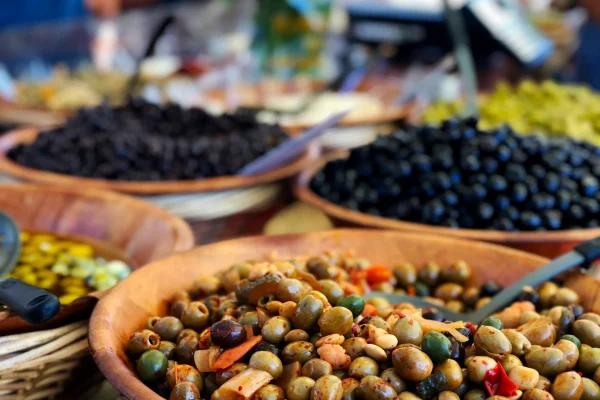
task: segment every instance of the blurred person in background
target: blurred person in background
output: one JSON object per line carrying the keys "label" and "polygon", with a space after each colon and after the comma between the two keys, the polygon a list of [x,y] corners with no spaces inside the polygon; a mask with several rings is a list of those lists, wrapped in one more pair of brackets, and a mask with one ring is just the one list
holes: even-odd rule
{"label": "blurred person in background", "polygon": [[582,28],[580,32],[580,46],[576,57],[577,75],[577,79],[588,84],[596,90],[600,90],[600,0],[580,0],[579,3],[587,10],[589,17],[588,21]]}
{"label": "blurred person in background", "polygon": [[21,0],[15,1],[7,0],[2,3],[0,15],[0,30],[27,25],[33,25],[48,22],[55,22],[68,21],[93,16],[109,18],[117,16],[121,12],[128,9],[156,4],[164,2],[160,0]]}

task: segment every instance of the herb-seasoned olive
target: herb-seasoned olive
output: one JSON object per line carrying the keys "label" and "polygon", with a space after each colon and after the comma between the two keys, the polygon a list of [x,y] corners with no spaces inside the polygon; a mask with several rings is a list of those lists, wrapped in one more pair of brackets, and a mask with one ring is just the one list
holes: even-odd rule
{"label": "herb-seasoned olive", "polygon": [[272,384],[268,384],[257,391],[254,396],[252,400],[285,400],[285,395],[284,390],[277,386]]}
{"label": "herb-seasoned olive", "polygon": [[341,400],[343,396],[343,388],[341,379],[333,375],[325,375],[317,379],[312,389],[310,399],[313,400]]}
{"label": "herb-seasoned olive", "polygon": [[274,344],[278,344],[282,342],[286,334],[292,329],[292,325],[290,321],[286,318],[279,316],[269,318],[262,328],[261,332],[263,339],[269,342]]}
{"label": "herb-seasoned olive", "polygon": [[423,331],[418,321],[408,316],[403,316],[396,321],[393,328],[393,333],[398,340],[398,344],[409,344],[420,345],[423,337]]}
{"label": "herb-seasoned olive", "polygon": [[320,291],[326,296],[330,304],[335,305],[344,297],[344,292],[338,283],[332,280],[320,280],[321,287]]}
{"label": "herb-seasoned olive", "polygon": [[321,376],[331,374],[333,369],[330,363],[324,360],[316,358],[312,358],[305,363],[302,368],[302,375],[307,376],[315,380],[319,379]]}
{"label": "herb-seasoned olive", "polygon": [[279,282],[278,287],[276,294],[277,298],[282,302],[291,301],[298,303],[308,292],[307,288],[304,286],[300,280],[288,278],[284,278]]}
{"label": "herb-seasoned olive", "polygon": [[342,400],[353,400],[357,399],[357,390],[361,382],[353,378],[343,378],[342,381],[343,393]]}
{"label": "herb-seasoned olive", "polygon": [[169,400],[200,400],[200,392],[197,387],[193,384],[189,382],[183,382],[176,385],[172,390],[169,397]]}
{"label": "herb-seasoned olive", "polygon": [[144,330],[136,332],[129,338],[126,349],[129,354],[133,357],[136,358],[146,351],[151,350],[155,350],[159,348],[160,344],[160,338],[155,332],[145,329]]}
{"label": "herb-seasoned olive", "polygon": [[428,377],[431,373],[433,369],[433,363],[429,356],[422,351],[418,347],[408,344],[404,344],[396,348],[392,353],[392,360],[396,373],[403,379],[416,382],[421,381]]}
{"label": "herb-seasoned olive", "polygon": [[438,371],[444,375],[448,384],[448,390],[453,390],[460,386],[463,381],[463,373],[461,368],[459,364],[454,360],[448,359],[439,364],[435,367],[434,371]]}
{"label": "herb-seasoned olive", "polygon": [[551,393],[555,400],[566,400],[579,399],[582,397],[583,389],[583,382],[580,375],[573,371],[565,372],[557,376],[554,381],[551,388]]}
{"label": "herb-seasoned olive", "polygon": [[286,391],[287,399],[290,400],[309,400],[311,397],[311,392],[315,384],[314,380],[308,377],[301,376],[295,378],[290,382],[289,386]]}
{"label": "herb-seasoned olive", "polygon": [[323,313],[324,307],[323,302],[310,294],[303,297],[298,303],[295,309],[292,319],[295,328],[302,329],[306,331],[310,330],[317,322]]}
{"label": "herb-seasoned olive", "polygon": [[475,334],[474,341],[478,354],[487,356],[498,360],[502,359],[512,352],[512,344],[501,331],[491,326],[480,326],[480,327]]}
{"label": "herb-seasoned olive", "polygon": [[353,360],[357,358],[365,355],[365,348],[368,344],[365,338],[359,337],[352,337],[354,338],[346,339],[342,344],[342,346],[346,352],[351,358]]}
{"label": "herb-seasoned olive", "polygon": [[349,369],[349,375],[357,379],[361,379],[366,376],[371,375],[379,375],[379,365],[376,361],[369,357],[358,357],[351,362]]}
{"label": "herb-seasoned olive", "polygon": [[248,366],[251,368],[268,372],[275,380],[280,377],[282,373],[283,369],[283,365],[280,359],[274,354],[270,352],[266,351],[260,351],[253,354],[250,359]]}
{"label": "herb-seasoned olive", "polygon": [[283,361],[287,364],[297,361],[303,364],[312,358],[316,356],[315,346],[312,343],[304,341],[296,341],[288,344],[284,347],[281,353],[281,357]]}
{"label": "herb-seasoned olive", "polygon": [[353,321],[353,316],[351,311],[343,307],[333,307],[322,314],[318,321],[318,326],[319,324],[321,334],[326,335],[337,333],[343,335],[347,333],[352,329]]}
{"label": "herb-seasoned olive", "polygon": [[358,391],[359,397],[366,400],[391,400],[396,398],[397,394],[392,385],[383,379],[376,376],[366,376],[361,379]]}
{"label": "herb-seasoned olive", "polygon": [[181,321],[186,328],[190,328],[195,330],[200,331],[205,328],[208,324],[209,318],[209,311],[207,307],[204,303],[200,302],[191,302],[183,312],[181,317]]}

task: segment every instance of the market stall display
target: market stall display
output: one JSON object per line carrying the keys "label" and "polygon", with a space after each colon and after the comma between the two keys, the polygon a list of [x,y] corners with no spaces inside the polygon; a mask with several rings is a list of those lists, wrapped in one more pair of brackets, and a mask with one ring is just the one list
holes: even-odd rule
{"label": "market stall display", "polygon": [[[584,140],[596,144],[600,143],[598,136],[600,129],[600,96],[588,87],[562,84],[546,81],[539,83],[531,81],[524,81],[513,87],[505,83],[498,85],[494,91],[488,94],[483,94],[480,98],[480,126],[485,129],[497,127],[508,123],[515,131],[526,134],[533,133],[545,134],[552,136],[567,136],[577,140]],[[461,114],[463,109],[462,101],[451,103],[438,102],[425,109],[422,116],[423,123],[439,123],[444,120]]]}
{"label": "market stall display", "polygon": [[213,116],[200,109],[185,110],[175,105],[161,107],[139,100],[134,100],[125,106],[115,108],[106,106],[81,111],[63,126],[50,131],[21,130],[6,134],[0,140],[3,155],[0,168],[3,172],[18,178],[37,182],[114,190],[134,193],[157,194],[224,190],[272,182],[288,177],[305,165],[305,155],[265,173],[246,176],[236,175],[240,169],[286,140],[287,136],[279,126],[258,123],[253,117],[239,114]]}
{"label": "market stall display", "polygon": [[506,126],[490,130],[478,130],[477,121],[452,119],[445,121],[439,129],[431,126],[410,127],[380,138],[370,145],[355,149],[346,157],[331,161],[320,170],[321,166],[300,176],[297,193],[300,198],[321,208],[335,217],[358,224],[398,229],[434,232],[519,246],[548,255],[558,255],[567,248],[553,247],[563,242],[565,246],[598,234],[595,217],[600,208],[598,194],[597,147],[567,138],[546,138],[539,136],[522,136]]}
{"label": "market stall display", "polygon": [[[458,390],[461,395],[476,389],[507,396],[505,390],[526,392],[537,386],[513,371],[511,386],[500,387],[497,380],[485,377],[487,369],[503,369],[511,376],[511,369],[521,364],[545,377],[542,389],[559,391],[562,373],[579,376],[576,387],[582,386],[583,377],[571,372],[576,363],[576,356],[552,370],[543,368],[544,362],[530,355],[554,344],[564,354],[580,355],[574,338],[562,336],[568,332],[581,339],[583,365],[589,337],[579,328],[597,307],[589,293],[598,289],[593,279],[575,274],[564,282],[563,289],[549,282],[536,292],[527,288],[520,302],[477,327],[464,323],[443,324],[432,310],[417,311],[406,305],[397,307],[381,299],[363,300],[360,295],[372,289],[387,292],[397,290],[435,296],[440,303],[471,308],[481,298],[494,295],[501,288],[544,263],[545,259],[504,248],[453,239],[389,232],[365,231],[334,231],[326,233],[255,238],[225,242],[205,247],[149,266],[144,275],[135,273],[100,303],[91,321],[91,344],[97,362],[110,381],[128,398],[199,398],[211,395],[215,398],[266,398],[319,398],[320,394],[341,398],[344,390],[378,398],[411,398],[408,392],[417,392],[421,398],[432,398],[444,391]],[[185,268],[186,280],[176,278],[156,289],[156,294],[138,294],[127,289]],[[111,310],[118,301],[139,304],[142,297],[144,307],[123,317]],[[564,315],[571,315],[561,322],[558,335],[551,321]],[[112,322],[113,332],[97,328],[106,319]],[[462,342],[474,340],[476,346],[460,351]],[[592,381],[594,368],[590,365],[582,375]],[[537,303],[538,310],[553,309],[546,317],[535,312]],[[461,373],[461,364],[467,366],[467,378]],[[356,250],[348,256],[343,251],[347,249]],[[157,389],[154,393],[142,380]],[[126,354],[140,361],[128,361]],[[173,299],[169,309],[165,300]]]}

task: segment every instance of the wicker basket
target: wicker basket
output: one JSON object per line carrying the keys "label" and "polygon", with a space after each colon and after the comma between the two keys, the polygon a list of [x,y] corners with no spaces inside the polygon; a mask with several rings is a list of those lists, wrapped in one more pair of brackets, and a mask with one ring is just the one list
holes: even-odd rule
{"label": "wicker basket", "polygon": [[5,336],[0,338],[0,398],[4,400],[29,400],[53,398],[64,392],[67,384],[89,354],[87,334],[88,334],[88,321],[81,321],[57,328],[49,330]]}

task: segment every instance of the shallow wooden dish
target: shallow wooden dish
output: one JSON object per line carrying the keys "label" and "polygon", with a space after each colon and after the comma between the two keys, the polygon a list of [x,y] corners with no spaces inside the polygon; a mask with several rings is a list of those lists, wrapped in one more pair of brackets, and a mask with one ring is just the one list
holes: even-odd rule
{"label": "shallow wooden dish", "polygon": [[0,98],[0,122],[21,125],[41,127],[60,124],[64,122],[70,114],[66,112],[56,112],[44,108],[21,104],[5,100]]}
{"label": "shallow wooden dish", "polygon": [[62,186],[76,187],[80,189],[106,189],[120,192],[136,194],[163,194],[220,191],[224,190],[251,186],[273,182],[291,177],[307,167],[310,160],[308,156],[309,150],[292,162],[266,173],[253,176],[228,176],[204,179],[154,182],[148,181],[116,181],[100,179],[84,178],[51,172],[42,171],[26,167],[14,162],[7,157],[8,151],[19,144],[32,143],[40,132],[36,129],[29,128],[11,131],[0,137],[0,172],[30,182]]}
{"label": "shallow wooden dish", "polygon": [[[22,230],[45,232],[86,240],[102,255],[125,260],[134,268],[140,267],[155,260],[192,248],[194,244],[193,232],[184,221],[159,208],[134,198],[113,193],[90,190],[82,191],[72,189],[16,184],[0,184],[0,210],[12,216]],[[70,318],[74,318],[88,314],[97,300],[105,292],[95,292],[63,307],[60,313],[48,323],[36,326],[29,325],[17,317],[9,317],[0,321],[0,334],[36,329],[45,329],[59,324]]]}
{"label": "shallow wooden dish", "polygon": [[[456,229],[409,222],[376,216],[351,210],[330,202],[313,192],[309,186],[311,180],[325,164],[327,161],[320,161],[315,165],[299,174],[294,185],[294,193],[299,199],[316,207],[331,217],[335,219],[338,225],[349,226],[356,226],[396,230],[447,236],[459,238],[484,241],[503,245],[526,251],[546,257],[553,258],[566,252],[582,242],[600,236],[600,228],[556,231],[550,232],[507,232],[491,230]],[[328,159],[339,157],[339,153]]]}
{"label": "shallow wooden dish", "polygon": [[[358,230],[339,230],[315,233],[257,237],[227,241],[205,246],[150,264],[141,271],[136,271],[100,300],[91,318],[89,340],[92,354],[103,375],[128,399],[145,400],[161,399],[137,378],[132,365],[124,351],[124,346],[131,334],[142,327],[149,316],[166,314],[169,299],[176,291],[189,289],[197,278],[212,274],[245,259],[265,259],[275,251],[279,257],[315,254],[330,250],[351,250],[377,264],[394,265],[404,261],[420,266],[433,259],[443,266],[462,259],[470,264],[474,272],[470,285],[480,285],[484,280],[493,279],[505,286],[546,263],[547,259],[512,249],[479,242],[392,231]],[[585,286],[586,292],[582,295],[583,303],[591,309],[598,310],[600,302],[595,302],[600,285],[591,278],[575,275],[580,279],[568,280],[566,284],[578,290]]]}

